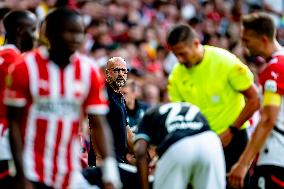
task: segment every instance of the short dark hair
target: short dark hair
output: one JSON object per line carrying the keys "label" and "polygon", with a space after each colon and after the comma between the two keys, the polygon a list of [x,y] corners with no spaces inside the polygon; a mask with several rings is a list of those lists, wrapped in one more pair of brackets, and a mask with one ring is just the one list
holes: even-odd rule
{"label": "short dark hair", "polygon": [[168,45],[172,46],[175,45],[180,42],[192,42],[194,38],[195,40],[197,37],[197,35],[195,31],[188,25],[181,24],[176,26],[169,32],[169,33],[167,37],[167,41]]}
{"label": "short dark hair", "polygon": [[48,14],[46,18],[45,19],[46,25],[46,29],[45,33],[48,38],[59,32],[62,28],[63,23],[67,20],[79,16],[81,16],[79,12],[75,10],[65,7],[60,7],[62,8],[57,8]]}
{"label": "short dark hair", "polygon": [[268,37],[271,41],[275,36],[276,32],[276,28],[274,23],[270,15],[266,13],[262,12],[255,12],[257,13],[253,13],[242,16],[241,23],[245,30],[250,30],[254,31],[257,35],[264,35]]}
{"label": "short dark hair", "polygon": [[32,13],[26,10],[13,10],[15,11],[11,11],[6,14],[3,19],[3,24],[7,34],[9,35],[11,32],[11,34],[15,34],[18,28],[23,25],[23,20],[28,19],[29,19],[29,14],[31,14]]}

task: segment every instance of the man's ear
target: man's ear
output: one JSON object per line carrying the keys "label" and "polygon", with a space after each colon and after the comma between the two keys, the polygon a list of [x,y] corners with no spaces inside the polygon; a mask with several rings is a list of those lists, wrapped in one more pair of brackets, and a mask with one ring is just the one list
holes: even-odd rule
{"label": "man's ear", "polygon": [[270,41],[267,36],[261,36],[261,40],[263,44],[267,45]]}
{"label": "man's ear", "polygon": [[198,47],[200,44],[200,40],[197,38],[196,37],[193,41],[193,43],[194,47]]}

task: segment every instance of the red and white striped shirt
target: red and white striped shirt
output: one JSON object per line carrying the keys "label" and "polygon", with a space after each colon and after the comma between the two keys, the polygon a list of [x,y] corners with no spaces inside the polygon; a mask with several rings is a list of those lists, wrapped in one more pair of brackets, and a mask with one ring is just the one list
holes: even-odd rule
{"label": "red and white striped shirt", "polygon": [[63,69],[59,67],[53,62],[48,59],[48,52],[46,48],[41,47],[25,55],[24,61],[16,65],[12,72],[12,84],[7,90],[5,97],[5,104],[18,107],[24,107],[27,115],[22,127],[22,137],[24,141],[23,159],[25,172],[26,176],[29,180],[44,183],[49,186],[62,189],[69,188],[72,183],[75,176],[81,170],[80,159],[80,152],[79,127],[85,114],[106,114],[108,110],[107,102],[105,96],[103,85],[99,69],[92,64],[89,59],[82,55],[75,53],[70,59],[70,64]]}

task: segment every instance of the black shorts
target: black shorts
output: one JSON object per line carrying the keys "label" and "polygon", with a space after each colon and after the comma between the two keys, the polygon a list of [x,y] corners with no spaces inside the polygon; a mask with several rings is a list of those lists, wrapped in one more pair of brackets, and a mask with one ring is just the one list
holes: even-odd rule
{"label": "black shorts", "polygon": [[11,176],[9,174],[9,169],[8,160],[4,160],[0,161],[0,189],[9,189],[13,188],[12,185],[13,187],[12,183],[13,185],[13,180]]}
{"label": "black shorts", "polygon": [[275,166],[271,165],[264,165],[260,166],[256,166],[252,177],[250,181],[250,189],[284,189],[284,168],[282,167]]}

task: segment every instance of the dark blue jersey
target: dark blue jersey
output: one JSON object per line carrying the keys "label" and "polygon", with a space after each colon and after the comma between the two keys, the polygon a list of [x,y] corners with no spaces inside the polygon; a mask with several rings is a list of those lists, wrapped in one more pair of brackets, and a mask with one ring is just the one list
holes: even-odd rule
{"label": "dark blue jersey", "polygon": [[205,118],[200,112],[198,107],[188,103],[168,103],[166,104],[159,105],[148,110],[145,114],[138,126],[138,132],[136,136],[136,141],[140,139],[144,139],[151,144],[157,146],[157,152],[160,157],[172,144],[185,137],[191,136],[206,131],[210,130],[208,123]]}

